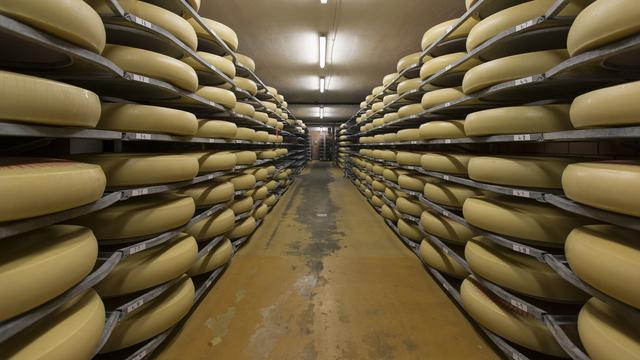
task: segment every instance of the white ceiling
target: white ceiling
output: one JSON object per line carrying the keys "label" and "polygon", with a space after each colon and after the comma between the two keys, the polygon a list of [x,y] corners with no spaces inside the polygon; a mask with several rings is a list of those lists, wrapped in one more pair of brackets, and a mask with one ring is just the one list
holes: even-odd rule
{"label": "white ceiling", "polygon": [[[322,6],[319,0],[202,0],[200,15],[225,23],[235,30],[239,38],[239,52],[252,57],[257,63],[256,72],[266,83],[275,87],[285,96],[294,114],[305,121],[318,121],[317,104],[326,104],[326,115],[323,121],[343,121],[356,111],[358,105],[374,86],[380,85],[383,75],[394,72],[397,60],[408,53],[418,51],[422,34],[432,25],[460,16],[464,11],[464,0],[328,0],[328,4]],[[328,35],[327,62],[325,69],[320,69],[318,62],[318,36],[322,33]],[[327,80],[327,91],[320,95],[318,79],[322,74]],[[353,104],[348,107],[344,106],[338,107],[333,112],[331,104]]]}

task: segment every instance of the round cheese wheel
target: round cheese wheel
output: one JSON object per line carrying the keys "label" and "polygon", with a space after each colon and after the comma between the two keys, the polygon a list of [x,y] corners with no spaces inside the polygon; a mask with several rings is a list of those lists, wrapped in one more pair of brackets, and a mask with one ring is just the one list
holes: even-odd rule
{"label": "round cheese wheel", "polygon": [[386,86],[393,82],[399,75],[398,73],[392,73],[384,76],[382,82],[383,86]]}
{"label": "round cheese wheel", "polygon": [[422,124],[419,129],[421,139],[425,140],[438,139],[449,139],[465,137],[464,125],[465,121],[463,120],[451,120],[447,121],[432,121]]}
{"label": "round cheese wheel", "polygon": [[222,182],[215,179],[211,181],[199,183],[188,187],[182,188],[177,191],[178,194],[189,196],[194,200],[196,207],[210,206],[232,200],[234,196],[235,188],[231,182]]}
{"label": "round cheese wheel", "polygon": [[570,106],[565,104],[554,104],[552,105],[524,106],[507,107],[484,110],[468,114],[464,123],[464,130],[467,136],[480,136],[506,134],[532,133],[561,131],[573,129],[569,117],[569,110]]}
{"label": "round cheese wheel", "polygon": [[89,154],[74,155],[73,158],[80,161],[95,164],[100,166],[106,175],[108,187],[117,187],[159,184],[182,181],[191,179],[197,175],[199,166],[196,158],[182,155],[132,154],[134,153],[95,153]]}
{"label": "round cheese wheel", "polygon": [[407,194],[399,190],[394,189],[390,187],[387,187],[384,192],[384,196],[391,201],[395,202],[400,197],[404,197],[408,196]]}
{"label": "round cheese wheel", "polygon": [[422,80],[419,78],[413,78],[415,79],[411,79],[405,80],[399,83],[397,87],[397,95],[401,95],[407,92],[418,89],[420,87]]}
{"label": "round cheese wheel", "polygon": [[256,95],[258,90],[257,85],[254,81],[246,78],[240,77],[235,77],[233,80],[235,84],[238,88],[242,89],[248,92],[252,95],[254,96]]}
{"label": "round cheese wheel", "polygon": [[578,317],[578,330],[581,341],[591,359],[596,360],[618,359],[623,360],[632,360],[637,359],[640,349],[640,332],[637,325],[638,319],[619,312],[612,306],[596,298],[591,298],[582,308]]}
{"label": "round cheese wheel", "polygon": [[574,56],[619,40],[640,32],[640,5],[637,1],[631,0],[614,0],[612,1],[596,1],[578,14],[570,29],[567,40],[567,48],[570,54]]}
{"label": "round cheese wheel", "polygon": [[257,156],[256,152],[252,151],[235,151],[231,152],[236,156],[237,165],[253,165],[257,160]]}
{"label": "round cheese wheel", "polygon": [[[468,34],[466,47],[469,52],[487,40],[505,31],[529,20],[534,19],[545,14],[554,4],[554,0],[535,0],[525,2],[521,4],[507,8],[494,14],[484,19],[475,25]],[[582,10],[582,6],[573,2],[569,2],[560,12],[557,16],[575,16]]]}
{"label": "round cheese wheel", "polygon": [[640,120],[637,115],[640,110],[640,104],[636,100],[636,96],[640,90],[640,81],[638,81],[605,88],[593,91],[582,95],[575,98],[571,106],[570,114],[571,122],[575,128],[583,128],[603,126],[628,126],[640,124]]}
{"label": "round cheese wheel", "polygon": [[380,157],[379,158],[383,160],[390,161],[395,161],[396,159],[396,152],[391,150],[381,150],[381,151],[376,153],[377,155],[378,153]]}
{"label": "round cheese wheel", "polygon": [[185,230],[185,232],[191,235],[198,241],[202,241],[210,239],[223,234],[233,229],[235,222],[235,213],[230,209],[225,209],[188,226]]}
{"label": "round cheese wheel", "polygon": [[394,113],[389,113],[384,115],[383,118],[385,124],[388,123],[395,121],[399,119],[399,114],[398,116],[397,112],[392,112]]}
{"label": "round cheese wheel", "polygon": [[4,199],[0,203],[0,221],[9,221],[23,219],[61,211],[84,205],[96,201],[102,196],[106,183],[105,175],[99,166],[69,161],[50,159],[7,157],[0,159],[0,193],[4,195]]}
{"label": "round cheese wheel", "polygon": [[254,175],[257,181],[263,181],[268,180],[270,175],[269,170],[265,167],[262,167],[258,168],[253,168],[245,170],[244,173],[250,174]]}
{"label": "round cheese wheel", "polygon": [[[420,70],[420,79],[425,80],[435,74],[449,65],[454,63],[465,57],[468,53],[464,52],[457,52],[436,57],[424,63]],[[458,73],[463,73],[472,68],[482,63],[480,60],[474,58],[470,58],[463,63],[449,71],[449,74]]]}
{"label": "round cheese wheel", "polygon": [[426,182],[424,189],[424,195],[426,199],[441,205],[455,207],[462,207],[466,199],[470,197],[482,195],[483,193],[481,190],[454,183],[451,183],[443,181],[435,181],[431,182]]}
{"label": "round cheese wheel", "polygon": [[398,222],[398,217],[396,212],[389,207],[389,206],[385,204],[381,206],[380,212],[383,217],[390,220],[394,222]]}
{"label": "round cheese wheel", "polygon": [[151,235],[161,233],[178,227],[188,222],[195,212],[195,206],[192,198],[168,193],[162,193],[146,196],[136,197],[120,202],[99,211],[76,218],[69,222],[88,227],[92,229],[95,235],[99,240],[114,239],[124,239]]}
{"label": "round cheese wheel", "polygon": [[195,135],[198,130],[198,122],[195,116],[191,113],[175,109],[153,106],[133,104],[115,103],[103,103],[100,119],[96,127],[102,129],[129,132],[162,133],[177,135]]}
{"label": "round cheese wheel", "polygon": [[[31,76],[4,71],[0,71],[0,81],[3,85],[0,89],[0,120],[46,125],[52,125],[86,127],[95,127],[100,117],[100,102],[98,96],[93,92],[63,83]],[[0,14],[2,12],[4,2],[0,7]]]}
{"label": "round cheese wheel", "polygon": [[237,102],[235,107],[233,109],[234,112],[238,114],[244,115],[249,117],[253,117],[255,114],[255,109],[252,105],[240,102]]}
{"label": "round cheese wheel", "polygon": [[441,104],[451,101],[455,100],[464,96],[462,92],[456,88],[446,88],[430,91],[424,94],[421,100],[421,104],[424,109],[428,109]]}
{"label": "round cheese wheel", "polygon": [[397,223],[398,230],[401,235],[406,237],[415,242],[419,242],[424,238],[419,229],[419,228],[408,222],[400,218]]}
{"label": "round cheese wheel", "polygon": [[[206,52],[199,51],[195,53],[206,61],[206,62],[219,70],[229,78],[234,78],[236,75],[236,69],[232,61],[224,57]],[[200,63],[191,57],[186,57],[181,60],[193,68],[197,72],[207,73],[207,76],[211,70]],[[224,83],[223,79],[219,79],[214,83],[208,85],[218,85]]]}
{"label": "round cheese wheel", "polygon": [[[251,71],[251,72],[255,72],[256,66],[255,62],[253,59],[246,55],[239,53],[236,52],[235,55],[237,62],[245,68]],[[226,55],[225,57],[229,59],[231,59],[231,55]]]}
{"label": "round cheese wheel", "polygon": [[500,286],[531,297],[557,302],[582,303],[589,298],[586,294],[566,281],[548,265],[530,256],[519,253],[493,243],[484,237],[478,235],[465,245],[465,258],[474,273]]}
{"label": "round cheese wheel", "polygon": [[402,174],[398,176],[397,183],[401,188],[411,190],[411,191],[422,192],[424,188],[424,185],[428,182],[433,180],[426,176],[414,175]]}
{"label": "round cheese wheel", "polygon": [[273,150],[267,150],[263,151],[260,151],[258,154],[258,159],[273,159],[277,157],[279,155]]}
{"label": "round cheese wheel", "polygon": [[91,358],[99,344],[104,327],[105,315],[105,308],[99,296],[90,288],[88,291],[75,297],[50,314],[27,329],[8,339],[2,344],[3,356],[7,358],[16,359],[87,359]]}
{"label": "round cheese wheel", "polygon": [[397,141],[400,142],[411,141],[415,141],[420,140],[419,129],[417,128],[413,128],[411,129],[403,129],[398,131],[397,134]]}
{"label": "round cheese wheel", "polygon": [[229,239],[233,240],[248,236],[252,234],[256,230],[257,224],[253,217],[249,216],[237,225],[235,226],[233,230],[228,233],[227,236]]}
{"label": "round cheese wheel", "polygon": [[279,199],[279,197],[274,194],[273,194],[264,200],[264,203],[268,205],[269,206],[273,206],[276,204]]}
{"label": "round cheese wheel", "polygon": [[372,104],[372,109],[375,113],[376,112],[382,109],[384,105],[384,103],[382,102],[377,102]]}
{"label": "round cheese wheel", "polygon": [[121,349],[139,343],[152,337],[168,329],[177,323],[180,319],[186,315],[193,305],[195,297],[195,289],[193,283],[190,278],[186,277],[180,283],[175,285],[151,301],[143,305],[134,312],[128,315],[117,323],[111,334],[100,353],[106,353]]}
{"label": "round cheese wheel", "polygon": [[481,325],[497,335],[519,345],[545,354],[562,357],[568,357],[544,323],[530,315],[521,311],[497,298],[488,292],[482,289],[471,280],[466,279],[462,282],[460,293],[463,305],[468,314]]}
{"label": "round cheese wheel", "polygon": [[417,65],[419,63],[420,59],[421,52],[417,52],[405,56],[400,59],[397,64],[397,72],[400,73],[407,68]]}
{"label": "round cheese wheel", "polygon": [[634,216],[640,216],[640,209],[638,205],[640,201],[640,162],[611,161],[607,162],[579,163],[568,165],[562,176],[562,187],[567,197],[578,202],[602,209]]}
{"label": "round cheese wheel", "polygon": [[233,256],[234,252],[232,242],[228,239],[224,239],[223,242],[201,258],[197,259],[187,273],[190,276],[194,276],[210,272],[228,263]]}
{"label": "round cheese wheel", "polygon": [[475,235],[468,227],[450,219],[442,216],[433,214],[425,210],[420,217],[420,221],[425,231],[445,241],[459,245],[463,245]]}
{"label": "round cheese wheel", "polygon": [[375,179],[372,183],[372,187],[375,191],[384,192],[384,191],[386,188],[386,186],[382,183],[376,180]]}
{"label": "round cheese wheel", "polygon": [[636,286],[628,286],[632,284],[637,284],[640,278],[640,274],[637,270],[640,257],[640,245],[637,241],[637,232],[625,229],[612,225],[589,225],[572,230],[567,238],[565,246],[566,257],[572,270],[583,280],[597,289],[619,300],[640,309],[640,289]]}
{"label": "round cheese wheel", "polygon": [[384,169],[383,173],[383,177],[387,180],[397,183],[398,181],[398,177],[403,174],[406,174],[407,172],[402,170],[392,169]]}
{"label": "round cheese wheel", "polygon": [[198,137],[215,138],[221,138],[232,139],[236,138],[238,129],[235,123],[226,121],[218,120],[212,120],[202,119],[197,121],[197,133],[196,131]]}
{"label": "round cheese wheel", "polygon": [[385,140],[385,135],[383,134],[378,134],[380,135],[375,135],[373,138],[373,142],[376,143],[383,143]]}
{"label": "round cheese wheel", "polygon": [[43,304],[64,292],[79,282],[92,270],[96,260],[98,248],[96,239],[90,229],[82,227],[69,225],[53,225],[21,235],[3,239],[1,243],[0,260],[0,286],[4,289],[11,289],[11,296],[0,296],[0,322]]}
{"label": "round cheese wheel", "polygon": [[274,111],[274,112],[278,109],[276,104],[268,101],[260,101],[260,102],[263,106],[269,110]]}
{"label": "round cheese wheel", "polygon": [[105,47],[106,35],[105,29],[101,19],[93,8],[81,0],[72,0],[56,3],[43,3],[39,1],[19,0],[7,0],[0,3],[0,14],[10,17],[93,52],[101,53]]}
{"label": "round cheese wheel", "polygon": [[284,148],[279,148],[274,150],[278,156],[283,156],[287,154],[288,154],[288,149]]}
{"label": "round cheese wheel", "polygon": [[391,95],[384,96],[382,103],[383,106],[386,106],[391,103],[395,101],[399,98],[399,95],[397,94],[389,94]]}
{"label": "round cheese wheel", "polygon": [[[424,33],[421,42],[421,47],[423,51],[434,42],[440,39],[448,30],[453,25],[458,22],[458,19],[453,19],[441,23],[432,27]],[[457,28],[448,34],[445,41],[467,37],[470,31],[478,22],[475,18],[469,18]]]}
{"label": "round cheese wheel", "polygon": [[256,189],[252,195],[253,199],[256,200],[263,200],[267,198],[269,193],[269,189],[265,186],[261,186]]}
{"label": "round cheese wheel", "polygon": [[[206,26],[226,43],[229,48],[233,51],[237,51],[239,42],[236,33],[232,29],[225,25],[219,22],[203,17],[202,19]],[[214,41],[209,34],[197,21],[192,18],[188,19],[188,21],[191,25],[195,31],[198,37],[205,38]]]}
{"label": "round cheese wheel", "polygon": [[198,88],[198,78],[194,69],[182,61],[175,59],[165,55],[142,49],[119,45],[107,44],[103,52],[103,55],[125,71],[147,76],[156,79],[164,81],[190,92],[195,92]]}
{"label": "round cheese wheel", "polygon": [[400,119],[401,118],[402,118],[418,114],[424,111],[421,104],[417,103],[418,104],[411,104],[403,106],[399,109],[397,113]]}
{"label": "round cheese wheel", "polygon": [[264,131],[256,131],[255,136],[256,141],[264,142],[268,142],[269,138],[269,136],[268,132]]}
{"label": "round cheese wheel", "polygon": [[238,127],[235,134],[234,138],[238,140],[252,141],[256,141],[256,131],[253,129],[242,127]]}
{"label": "round cheese wheel", "polygon": [[561,180],[562,174],[567,165],[577,161],[570,158],[548,157],[490,157],[474,157],[469,160],[468,166],[470,178],[478,181],[496,184],[523,187],[546,188],[562,188]]}
{"label": "round cheese wheel", "polygon": [[426,207],[416,200],[412,200],[407,197],[399,197],[396,201],[396,208],[400,213],[411,215],[415,217],[420,217],[423,211],[425,211]]}
{"label": "round cheese wheel", "polygon": [[263,219],[267,214],[269,210],[269,206],[266,204],[262,204],[256,208],[251,214],[251,216],[252,216],[257,220]]}
{"label": "round cheese wheel", "polygon": [[198,249],[195,239],[187,234],[180,234],[170,242],[134,254],[124,259],[100,282],[94,287],[103,299],[128,294],[159,285],[177,277],[187,271],[196,260]]}
{"label": "round cheese wheel", "polygon": [[265,112],[260,112],[256,111],[254,115],[254,118],[259,121],[263,123],[267,123],[269,120],[269,115]]}
{"label": "round cheese wheel", "polygon": [[234,93],[228,90],[216,87],[208,86],[200,86],[195,92],[195,94],[205,99],[216,103],[228,109],[231,109],[235,108],[237,101],[236,97]]}
{"label": "round cheese wheel", "polygon": [[475,155],[448,153],[424,153],[421,158],[421,165],[423,169],[430,171],[441,172],[455,174],[466,174],[469,162]]}
{"label": "round cheese wheel", "polygon": [[[468,275],[468,273],[461,264],[456,261],[453,257],[443,252],[441,249],[434,246],[426,240],[422,240],[419,249],[419,255],[422,260],[431,267],[439,271],[456,278],[463,279]],[[462,250],[457,247],[450,247],[450,249],[458,254],[458,255],[463,256]]]}
{"label": "round cheese wheel", "polygon": [[420,166],[421,164],[421,159],[423,154],[421,153],[402,151],[398,151],[396,155],[396,162],[400,165]]}
{"label": "round cheese wheel", "polygon": [[569,55],[565,49],[539,51],[505,57],[480,64],[466,72],[462,84],[463,93],[468,94],[476,92],[497,84],[529,76],[543,73],[557,65],[568,59]]}
{"label": "round cheese wheel", "polygon": [[479,197],[466,199],[463,209],[464,218],[471,224],[479,228],[492,232],[516,238],[523,242],[549,247],[562,247],[568,234],[575,228],[593,222],[592,220],[569,213],[550,205],[531,200],[511,197],[499,197],[495,198]]}
{"label": "round cheese wheel", "polygon": [[245,174],[241,175],[232,175],[219,178],[225,180],[232,182],[234,186],[236,191],[241,190],[249,190],[254,188],[256,184],[256,179],[254,175],[250,174]]}
{"label": "round cheese wheel", "polygon": [[233,210],[234,214],[241,214],[246,212],[252,209],[254,202],[253,198],[250,196],[246,196],[232,202],[229,206],[230,209]]}
{"label": "round cheese wheel", "polygon": [[280,183],[274,180],[270,180],[265,186],[271,191],[272,191],[278,187],[279,184]]}

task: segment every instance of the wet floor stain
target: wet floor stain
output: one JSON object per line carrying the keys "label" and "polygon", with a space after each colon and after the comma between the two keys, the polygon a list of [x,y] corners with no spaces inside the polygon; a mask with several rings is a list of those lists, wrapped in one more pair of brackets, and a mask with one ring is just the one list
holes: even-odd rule
{"label": "wet floor stain", "polygon": [[368,347],[368,352],[369,358],[373,359],[386,360],[390,360],[394,359],[395,348],[392,344],[392,335],[382,332],[374,331],[368,333],[364,335],[363,340],[364,344]]}
{"label": "wet floor stain", "polygon": [[206,322],[206,326],[214,332],[211,339],[208,346],[213,347],[219,344],[223,341],[223,337],[228,334],[230,324],[235,316],[236,312],[236,307],[229,307],[225,312],[219,315],[214,318],[209,318]]}

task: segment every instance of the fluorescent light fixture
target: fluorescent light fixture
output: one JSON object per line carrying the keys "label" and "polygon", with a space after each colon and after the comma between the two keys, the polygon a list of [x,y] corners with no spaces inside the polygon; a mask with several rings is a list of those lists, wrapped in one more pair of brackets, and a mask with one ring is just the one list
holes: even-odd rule
{"label": "fluorescent light fixture", "polygon": [[327,37],[323,35],[322,34],[319,38],[319,58],[320,68],[325,68],[326,62],[326,55]]}
{"label": "fluorescent light fixture", "polygon": [[320,3],[323,4],[327,4],[328,0],[320,0]]}
{"label": "fluorescent light fixture", "polygon": [[324,118],[324,108],[322,105],[319,109],[319,118],[322,119]]}
{"label": "fluorescent light fixture", "polygon": [[325,79],[324,77],[320,77],[319,80],[319,87],[320,93],[324,93],[325,89]]}

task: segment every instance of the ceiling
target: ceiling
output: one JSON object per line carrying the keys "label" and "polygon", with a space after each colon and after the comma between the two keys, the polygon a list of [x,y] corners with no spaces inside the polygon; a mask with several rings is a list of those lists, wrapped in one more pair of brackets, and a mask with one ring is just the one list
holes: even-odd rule
{"label": "ceiling", "polygon": [[[248,55],[256,61],[256,72],[267,84],[275,87],[285,96],[293,113],[307,122],[343,122],[358,109],[360,103],[372,88],[380,84],[383,76],[395,71],[397,60],[407,54],[418,51],[422,34],[430,27],[443,21],[455,18],[464,12],[464,1],[457,0],[328,0],[328,4],[322,5],[319,0],[203,0],[200,10],[202,16],[222,22],[235,30],[239,38],[239,52]],[[327,34],[327,66],[321,70],[318,62],[319,34]],[[326,76],[327,90],[322,95],[319,91],[319,76]],[[325,115],[322,121],[318,119],[318,104],[325,105]]]}

